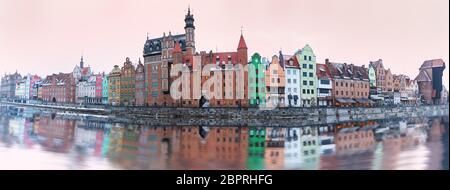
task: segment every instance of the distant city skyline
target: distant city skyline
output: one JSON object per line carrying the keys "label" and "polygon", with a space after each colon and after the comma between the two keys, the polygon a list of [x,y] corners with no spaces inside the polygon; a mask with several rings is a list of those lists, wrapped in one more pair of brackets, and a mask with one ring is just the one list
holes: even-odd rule
{"label": "distant city skyline", "polygon": [[[25,0],[0,0],[0,59],[2,63],[0,67],[0,75],[15,72],[37,74],[43,77],[52,73],[71,72],[75,65],[79,64],[81,55],[84,55],[85,66],[91,66],[95,72],[110,72],[115,64],[121,66],[128,56],[135,65],[142,56],[143,47],[148,32],[150,38],[159,37],[165,32],[184,33],[184,16],[189,5],[194,15],[196,30],[196,51],[236,51],[242,26],[250,57],[255,51],[268,58],[278,54],[279,49],[290,55],[307,44],[311,46],[317,56],[317,63],[324,63],[326,58],[336,62],[344,62],[368,66],[370,61],[382,59],[385,66],[391,69],[393,74],[404,74],[414,79],[419,72],[419,67],[425,60],[442,58],[448,67],[449,61],[449,2],[441,0],[400,0],[396,1],[382,0],[369,0],[365,1],[351,0],[285,0],[281,1],[271,0],[250,0],[242,2],[237,0],[220,0],[214,1],[186,0],[176,1],[172,0],[158,1],[133,0],[129,1],[105,0],[90,1],[86,0],[70,1],[42,0],[29,1]],[[449,76],[447,68],[444,73],[443,82],[448,90]]]}

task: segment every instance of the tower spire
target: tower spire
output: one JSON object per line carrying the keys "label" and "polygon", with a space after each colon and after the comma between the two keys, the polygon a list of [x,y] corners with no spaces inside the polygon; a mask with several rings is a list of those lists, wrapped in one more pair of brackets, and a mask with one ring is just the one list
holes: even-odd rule
{"label": "tower spire", "polygon": [[83,68],[84,66],[83,53],[81,56],[80,64],[80,68]]}

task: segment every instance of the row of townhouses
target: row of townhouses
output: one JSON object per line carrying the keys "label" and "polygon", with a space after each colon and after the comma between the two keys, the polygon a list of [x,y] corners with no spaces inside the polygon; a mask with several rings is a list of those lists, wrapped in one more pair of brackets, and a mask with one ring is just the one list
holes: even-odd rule
{"label": "row of townhouses", "polygon": [[85,67],[83,57],[71,73],[58,73],[41,78],[35,75],[22,76],[16,73],[2,77],[0,97],[18,101],[37,100],[57,103],[100,104],[134,106],[189,107],[269,107],[366,106],[396,104],[440,103],[448,101],[447,91],[442,84],[442,76],[445,65],[442,59],[427,60],[423,63],[416,78],[412,79],[402,74],[393,74],[390,69],[385,67],[382,60],[370,61],[368,65],[334,62],[327,59],[320,64],[316,59],[316,54],[308,44],[291,54],[285,54],[281,51],[269,58],[263,57],[258,53],[254,53],[249,57],[247,44],[241,31],[236,51],[217,52],[209,51],[197,51],[195,45],[195,32],[194,17],[189,10],[185,16],[185,34],[173,35],[169,32],[158,38],[146,38],[143,50],[143,62],[133,63],[127,57],[122,65],[115,65],[109,73],[94,74],[90,67]]}

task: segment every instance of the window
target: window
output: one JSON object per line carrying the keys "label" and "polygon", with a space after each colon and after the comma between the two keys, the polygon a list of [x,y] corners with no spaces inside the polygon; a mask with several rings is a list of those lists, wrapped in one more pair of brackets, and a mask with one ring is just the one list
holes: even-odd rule
{"label": "window", "polygon": [[313,73],[311,71],[309,74],[309,77],[313,77]]}
{"label": "window", "polygon": [[306,90],[304,88],[302,91],[303,94],[306,94]]}
{"label": "window", "polygon": [[291,83],[291,79],[289,79],[287,81],[289,85]]}
{"label": "window", "polygon": [[339,86],[339,83],[337,82],[335,82],[336,87]]}
{"label": "window", "polygon": [[307,89],[307,94],[310,94],[310,89]]}
{"label": "window", "polygon": [[309,66],[309,69],[313,69],[313,65],[311,63]]}
{"label": "window", "polygon": [[280,83],[280,78],[279,79],[278,77],[277,82]]}
{"label": "window", "polygon": [[291,88],[288,88],[288,92],[291,92]]}
{"label": "window", "polygon": [[311,89],[311,94],[314,94],[314,89]]}
{"label": "window", "polygon": [[296,84],[296,79],[293,79],[293,83]]}
{"label": "window", "polygon": [[302,68],[306,69],[307,68],[307,64],[302,64]]}
{"label": "window", "polygon": [[348,83],[346,81],[345,86],[346,87],[348,87]]}
{"label": "window", "polygon": [[307,85],[307,81],[304,80],[303,83],[303,85]]}
{"label": "window", "polygon": [[287,74],[290,75],[290,70],[287,70]]}
{"label": "window", "polygon": [[303,77],[307,77],[307,73],[305,72],[302,73]]}
{"label": "window", "polygon": [[336,91],[336,95],[339,95],[339,91]]}
{"label": "window", "polygon": [[314,85],[314,82],[313,81],[309,81],[309,85],[312,86]]}
{"label": "window", "polygon": [[296,70],[293,70],[293,75],[296,75]]}
{"label": "window", "polygon": [[275,83],[275,79],[273,77],[271,81],[273,82],[271,83]]}
{"label": "window", "polygon": [[297,88],[294,88],[293,91],[296,92],[297,92]]}
{"label": "window", "polygon": [[325,85],[329,85],[330,84],[330,80],[320,80],[320,83]]}
{"label": "window", "polygon": [[277,70],[273,70],[273,74],[277,74]]}
{"label": "window", "polygon": [[307,60],[307,56],[305,54],[304,59],[305,60]]}
{"label": "window", "polygon": [[311,56],[310,57],[309,55],[308,60],[311,61]]}

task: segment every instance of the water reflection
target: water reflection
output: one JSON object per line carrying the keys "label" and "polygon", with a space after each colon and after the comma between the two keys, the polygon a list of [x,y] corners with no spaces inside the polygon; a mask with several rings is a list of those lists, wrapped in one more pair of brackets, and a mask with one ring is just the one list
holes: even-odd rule
{"label": "water reflection", "polygon": [[3,111],[0,115],[0,169],[250,169],[254,170],[267,169],[294,169],[311,170],[322,169],[326,170],[343,169],[448,169],[448,118],[435,118],[394,121],[382,121],[354,122],[323,126],[308,126],[293,128],[231,127],[187,126],[166,127],[142,126],[132,126],[114,123],[102,123],[85,120],[76,120],[64,119],[56,115],[27,113],[13,114]]}

